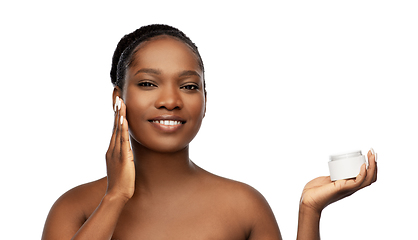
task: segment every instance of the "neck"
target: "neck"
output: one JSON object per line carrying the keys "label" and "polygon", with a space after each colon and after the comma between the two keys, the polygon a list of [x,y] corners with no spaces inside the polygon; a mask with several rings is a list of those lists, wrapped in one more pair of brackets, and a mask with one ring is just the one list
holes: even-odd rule
{"label": "neck", "polygon": [[189,151],[188,146],[176,152],[171,152],[167,153],[163,152],[157,152],[147,148],[135,141],[132,141],[132,149],[134,157],[136,173],[135,192],[144,194],[147,193],[155,193],[159,191],[166,191],[169,189],[176,189],[184,184],[191,176],[197,172],[197,167],[189,160]]}

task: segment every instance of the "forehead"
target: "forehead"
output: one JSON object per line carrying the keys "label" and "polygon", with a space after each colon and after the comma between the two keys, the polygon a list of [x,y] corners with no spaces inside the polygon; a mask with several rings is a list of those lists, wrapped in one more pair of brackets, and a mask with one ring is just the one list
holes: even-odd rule
{"label": "forehead", "polygon": [[177,38],[163,35],[155,37],[138,45],[132,58],[132,62],[131,69],[144,68],[153,68],[161,70],[163,72],[168,72],[190,70],[194,70],[202,73],[198,63],[198,58],[189,46]]}

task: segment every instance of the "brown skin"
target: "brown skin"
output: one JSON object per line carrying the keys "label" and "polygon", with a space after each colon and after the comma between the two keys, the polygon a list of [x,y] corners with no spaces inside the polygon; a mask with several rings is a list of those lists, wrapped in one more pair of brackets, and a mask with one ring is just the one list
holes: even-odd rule
{"label": "brown skin", "polygon": [[[195,165],[189,158],[188,145],[198,132],[205,113],[206,103],[206,94],[203,88],[203,74],[192,51],[182,42],[172,37],[159,37],[141,44],[134,58],[134,64],[129,68],[123,89],[115,88],[113,95],[114,101],[117,96],[123,99],[120,110],[116,110],[114,129],[108,151],[106,155],[107,177],[72,189],[59,198],[52,208],[46,221],[42,239],[124,239],[226,239],[230,240],[259,239],[282,239],[274,216],[268,204],[262,195],[248,185],[213,175]],[[304,190],[300,211],[298,239],[319,239],[319,219],[322,209],[327,205],[342,198],[375,181],[376,165],[373,160],[367,172],[364,168],[357,179],[332,183],[327,178],[320,178],[308,183]],[[181,127],[175,126],[175,130],[166,131],[150,120],[167,115],[180,117],[182,121]],[[369,159],[375,159],[369,152]]]}

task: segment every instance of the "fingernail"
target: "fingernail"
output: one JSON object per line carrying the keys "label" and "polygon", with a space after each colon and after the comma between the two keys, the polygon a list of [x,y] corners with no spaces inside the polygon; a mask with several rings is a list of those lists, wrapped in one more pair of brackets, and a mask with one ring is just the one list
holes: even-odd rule
{"label": "fingernail", "polygon": [[377,152],[375,155],[375,162],[377,162]]}
{"label": "fingernail", "polygon": [[120,97],[116,96],[115,101],[114,107],[114,111],[115,113],[118,105],[119,99],[119,98]]}
{"label": "fingernail", "polygon": [[374,154],[375,156],[375,152],[373,148],[370,149],[370,150],[373,156]]}
{"label": "fingernail", "polygon": [[120,119],[120,124],[123,125],[123,116],[121,116]]}
{"label": "fingernail", "polygon": [[119,102],[118,100],[118,110],[120,110],[121,105],[122,107],[122,102],[120,98],[118,98]]}

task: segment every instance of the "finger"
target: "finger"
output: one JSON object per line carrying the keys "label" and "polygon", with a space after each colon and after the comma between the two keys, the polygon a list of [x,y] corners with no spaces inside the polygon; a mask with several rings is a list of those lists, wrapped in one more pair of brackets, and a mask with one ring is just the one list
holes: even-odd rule
{"label": "finger", "polygon": [[119,155],[120,157],[120,140],[121,130],[120,126],[121,110],[121,105],[122,103],[121,98],[118,98],[118,100],[116,108],[115,124],[114,141],[114,153]]}
{"label": "finger", "polygon": [[356,180],[355,178],[356,183],[361,183],[359,184],[363,183],[366,179],[368,175],[367,172],[367,168],[365,162],[361,167],[360,173],[357,175]]}
{"label": "finger", "polygon": [[363,184],[362,183],[362,187],[365,187],[370,185],[377,180],[377,169],[376,158],[376,154],[372,148],[368,153],[368,166],[369,164],[367,171],[367,177]]}
{"label": "finger", "polygon": [[370,169],[368,169],[370,176],[371,174],[370,184],[375,182],[377,179],[377,153],[374,153],[374,150],[373,153],[369,158],[368,160],[369,162]]}
{"label": "finger", "polygon": [[119,98],[120,97],[116,96],[114,106],[115,115],[114,117],[114,121],[112,133],[110,144],[109,146],[109,150],[113,152],[115,145],[116,138],[117,132],[118,128],[117,130],[119,115],[118,107],[119,103]]}
{"label": "finger", "polygon": [[333,183],[334,187],[335,187],[339,190],[337,191],[341,194],[345,194],[343,196],[345,197],[350,195],[361,188],[362,184],[366,178],[367,173],[366,168],[366,163],[361,166],[360,172],[356,177],[355,179],[342,180],[338,180],[334,182]]}
{"label": "finger", "polygon": [[126,115],[126,105],[124,104],[122,104],[121,111],[121,136],[120,140],[121,144],[121,155],[123,160],[128,159],[128,157],[132,155],[131,152],[131,150],[129,138],[129,129],[127,120]]}
{"label": "finger", "polygon": [[364,163],[361,167],[360,172],[356,177],[356,178],[351,180],[347,180],[346,186],[342,189],[346,190],[359,189],[360,189],[365,180],[366,180],[367,176],[366,164]]}

